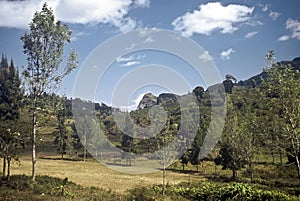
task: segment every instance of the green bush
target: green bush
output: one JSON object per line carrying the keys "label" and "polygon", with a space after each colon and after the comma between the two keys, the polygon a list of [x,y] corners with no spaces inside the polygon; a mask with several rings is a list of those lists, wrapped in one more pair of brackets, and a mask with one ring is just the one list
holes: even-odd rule
{"label": "green bush", "polygon": [[238,201],[242,200],[268,201],[283,201],[296,200],[300,200],[300,198],[293,196],[277,191],[267,191],[259,189],[256,187],[248,184],[236,183],[228,183],[230,184],[223,183],[219,183],[201,182],[203,183],[192,184],[188,186],[187,185],[183,185],[173,188],[173,192],[178,195],[192,200],[203,200],[208,201],[219,200]]}
{"label": "green bush", "polygon": [[[144,187],[139,187],[141,188],[137,188],[131,189],[129,190],[127,196],[126,195],[126,200],[135,201],[150,201],[163,200],[161,196],[160,190],[162,190],[158,187],[154,187],[150,188]],[[159,194],[160,192],[160,196]]]}
{"label": "green bush", "polygon": [[40,200],[46,201],[59,200],[93,200],[112,201],[120,199],[120,195],[119,195],[114,192],[95,187],[85,188],[76,184],[72,182],[69,182],[67,178],[63,179],[56,178],[47,176],[37,176],[34,183],[29,176],[23,175],[13,175],[9,181],[2,182],[0,186],[0,200],[21,200],[25,201]]}

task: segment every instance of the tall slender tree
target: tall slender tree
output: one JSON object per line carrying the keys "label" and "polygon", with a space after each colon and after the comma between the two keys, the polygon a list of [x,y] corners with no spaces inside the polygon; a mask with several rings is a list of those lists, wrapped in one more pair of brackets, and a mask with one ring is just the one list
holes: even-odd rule
{"label": "tall slender tree", "polygon": [[39,99],[44,93],[51,93],[59,89],[62,79],[67,75],[75,68],[77,67],[77,54],[72,50],[69,54],[66,60],[66,64],[62,67],[61,65],[64,60],[64,49],[66,44],[70,42],[71,33],[72,33],[70,29],[59,21],[56,21],[52,9],[48,7],[45,2],[41,11],[35,13],[33,18],[29,24],[29,33],[26,32],[21,38],[23,45],[24,53],[27,57],[28,65],[23,71],[23,75],[26,86],[27,92],[32,101],[31,102],[32,119],[33,129],[31,138],[32,144],[32,179],[35,180],[36,170],[36,139],[38,124],[38,115],[39,111],[38,107]]}

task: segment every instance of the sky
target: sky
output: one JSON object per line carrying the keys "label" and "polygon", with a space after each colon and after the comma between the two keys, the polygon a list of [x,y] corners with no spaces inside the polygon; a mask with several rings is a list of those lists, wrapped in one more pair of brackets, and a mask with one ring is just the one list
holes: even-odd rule
{"label": "sky", "polygon": [[[57,19],[68,25],[73,32],[71,42],[65,50],[72,48],[76,50],[79,56],[79,67],[68,77],[63,81],[63,89],[67,96],[72,97],[78,76],[92,53],[112,38],[137,30],[149,29],[156,30],[162,29],[172,31],[176,34],[193,41],[202,48],[203,52],[199,57],[204,61],[208,62],[214,66],[207,65],[205,69],[213,68],[217,69],[220,79],[225,79],[225,74],[231,74],[239,80],[243,80],[261,72],[267,64],[264,59],[267,52],[272,49],[275,53],[276,61],[291,60],[300,56],[300,16],[299,12],[300,0],[289,0],[285,1],[275,0],[229,0],[221,1],[187,0],[76,0],[47,0],[48,5],[52,8]],[[197,77],[195,71],[191,65],[183,59],[167,52],[147,49],[146,50],[130,52],[116,57],[103,76],[98,80],[94,95],[96,101],[114,105],[113,101],[114,93],[121,82],[123,86],[127,76],[127,80],[134,80],[137,75],[135,71],[139,71],[142,81],[152,76],[157,78],[161,76],[160,80],[173,80],[178,74],[178,78],[182,77],[188,82],[190,90],[199,85],[207,88],[205,78]],[[28,28],[28,24],[36,11],[40,11],[44,1],[36,0],[0,0],[0,52],[13,59],[18,67],[26,66],[26,58],[24,54],[20,38]],[[128,105],[123,107],[135,108],[144,93],[151,92],[157,95],[163,92],[184,93],[165,86],[156,81],[150,84],[136,86],[129,96]],[[160,73],[167,69],[175,74],[156,74],[151,72],[158,68]],[[105,58],[105,51],[103,55],[98,55],[99,60]],[[150,43],[154,40],[149,36],[146,42]]]}

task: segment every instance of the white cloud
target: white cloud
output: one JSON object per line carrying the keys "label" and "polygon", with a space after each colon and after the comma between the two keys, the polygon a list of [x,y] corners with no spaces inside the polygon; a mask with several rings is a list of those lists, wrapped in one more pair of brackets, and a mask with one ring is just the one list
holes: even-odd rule
{"label": "white cloud", "polygon": [[269,14],[268,15],[275,21],[281,14],[277,12],[272,11],[271,8],[271,4],[259,4],[259,5],[262,9],[263,12],[268,12],[269,10]]}
{"label": "white cloud", "polygon": [[214,59],[210,56],[208,51],[205,51],[203,54],[199,55],[199,59],[200,59],[205,63],[213,60]]}
{"label": "white cloud", "polygon": [[139,64],[142,62],[139,61],[129,61],[123,64],[121,64],[121,66],[126,67],[127,67]]}
{"label": "white cloud", "polygon": [[144,43],[150,43],[154,42],[154,39],[150,36],[148,37],[144,40]]}
{"label": "white cloud", "polygon": [[125,67],[129,67],[131,66],[140,64],[142,60],[146,57],[144,54],[140,54],[136,55],[130,55],[126,57],[127,56],[119,57],[117,58],[116,61],[118,63],[122,66]]}
{"label": "white cloud", "polygon": [[249,20],[252,13],[254,9],[253,7],[248,7],[243,5],[231,4],[224,6],[219,2],[213,2],[209,3],[200,5],[199,9],[192,12],[189,12],[175,19],[172,23],[173,26],[176,31],[180,31],[183,35],[187,36],[191,36],[195,33],[210,35],[212,31],[218,30],[222,33],[231,33],[239,29],[235,25],[238,23],[245,22]]}
{"label": "white cloud", "polygon": [[84,36],[89,34],[86,32],[81,31],[79,32],[73,32],[72,34],[71,41],[75,41],[78,40],[79,37]]}
{"label": "white cloud", "polygon": [[150,5],[150,0],[135,0],[134,3],[135,6],[138,7],[149,7]]}
{"label": "white cloud", "polygon": [[245,24],[253,27],[264,25],[264,23],[259,20],[248,20],[250,21],[245,22]]}
{"label": "white cloud", "polygon": [[136,44],[135,43],[131,43],[129,47],[125,48],[125,50],[131,50],[136,47]]}
{"label": "white cloud", "polygon": [[119,57],[115,60],[119,63],[121,62],[125,62],[129,61],[134,60],[134,57],[131,55],[127,57]]}
{"label": "white cloud", "polygon": [[[60,20],[66,23],[85,24],[97,24],[99,23],[112,25],[118,28],[120,31],[125,32],[133,29],[137,26],[137,22],[133,19],[127,16],[130,10],[139,7],[147,7],[151,4],[149,0],[111,0],[109,1],[105,0],[45,0],[54,11],[55,16]],[[26,28],[33,16],[34,12],[41,10],[44,1],[36,0],[13,1],[3,0],[0,3],[0,26],[5,27],[21,28],[22,29]]]}
{"label": "white cloud", "polygon": [[270,4],[264,4],[266,5],[261,5],[262,7],[262,11],[265,12],[269,10],[270,6]]}
{"label": "white cloud", "polygon": [[291,37],[292,38],[297,38],[295,39],[300,40],[300,22],[298,20],[294,20],[290,18],[286,21],[286,29],[288,29],[292,32]]}
{"label": "white cloud", "polygon": [[286,41],[291,37],[288,35],[284,35],[280,37],[277,39],[280,41]]}
{"label": "white cloud", "polygon": [[272,19],[273,20],[275,21],[280,15],[280,13],[271,11],[270,10],[269,15]]}
{"label": "white cloud", "polygon": [[5,1],[0,1],[0,26],[3,27],[20,28],[24,29],[28,27],[28,24],[33,16],[33,15],[36,10],[40,10],[42,7],[43,2],[41,1],[36,0],[24,1],[11,1],[3,0]]}
{"label": "white cloud", "polygon": [[225,60],[229,60],[231,55],[232,54],[236,52],[234,49],[230,48],[227,50],[225,50],[220,53],[220,55],[221,59]]}
{"label": "white cloud", "polygon": [[292,19],[293,18],[289,18],[286,22],[285,25],[287,30],[291,31],[291,34],[287,35],[286,33],[286,35],[282,35],[282,36],[278,38],[278,41],[286,41],[290,39],[294,38],[298,40],[300,40],[300,21]]}
{"label": "white cloud", "polygon": [[256,31],[252,31],[254,32],[250,32],[245,35],[245,38],[248,38],[246,39],[251,38],[257,34],[259,33]]}

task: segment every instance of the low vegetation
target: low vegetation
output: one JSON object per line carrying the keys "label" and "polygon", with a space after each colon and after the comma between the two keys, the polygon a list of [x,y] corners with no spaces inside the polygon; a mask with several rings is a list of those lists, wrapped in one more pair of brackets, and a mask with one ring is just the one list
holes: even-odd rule
{"label": "low vegetation", "polygon": [[[68,178],[61,179],[48,176],[37,176],[35,181],[33,182],[29,176],[23,175],[13,175],[10,181],[2,181],[0,187],[0,200],[22,200],[26,201],[33,200],[81,200],[129,200],[151,201],[160,200],[205,200],[209,201],[220,200],[248,200],[271,201],[294,201],[299,200],[299,197],[295,196],[291,188],[287,191],[279,190],[275,190],[268,186],[257,184],[250,184],[231,182],[233,183],[215,182],[204,181],[186,182],[178,184],[168,185],[166,196],[162,196],[162,185],[147,186],[133,188],[123,193],[117,193],[113,191],[97,187],[84,187],[76,184],[68,180]],[[292,189],[298,193],[300,193],[300,189]]]}

